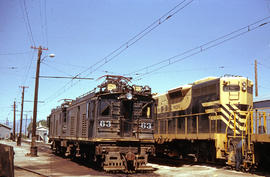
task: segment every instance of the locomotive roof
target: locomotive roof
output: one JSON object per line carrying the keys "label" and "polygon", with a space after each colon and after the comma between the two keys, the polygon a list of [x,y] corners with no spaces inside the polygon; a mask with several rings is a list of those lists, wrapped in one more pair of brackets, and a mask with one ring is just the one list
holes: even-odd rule
{"label": "locomotive roof", "polygon": [[193,85],[182,85],[184,86],[180,86],[169,90],[165,93],[159,94],[158,92],[158,94],[154,96],[154,98],[158,97],[162,95],[165,95],[171,92],[174,92],[182,90],[190,89],[192,86]]}
{"label": "locomotive roof", "polygon": [[159,93],[153,97],[156,98],[160,96],[165,95],[171,92],[174,92],[178,90],[184,90],[192,87],[192,86],[200,84],[206,82],[211,81],[217,79],[229,79],[227,80],[234,79],[248,79],[245,77],[240,76],[228,75],[224,75],[226,76],[218,77],[214,77],[212,76],[201,79],[194,82],[190,84],[177,87],[169,90],[165,93],[159,94]]}
{"label": "locomotive roof", "polygon": [[202,83],[213,80],[218,79],[218,77],[207,77],[196,81],[192,83],[192,85],[196,85]]}
{"label": "locomotive roof", "polygon": [[151,88],[148,86],[131,85],[131,77],[127,77],[115,75],[105,75],[97,79],[98,80],[105,77],[105,79],[102,83],[92,90],[78,97],[74,100],[65,101],[62,105],[52,110],[52,112],[55,112],[64,108],[66,104],[67,106],[76,104],[83,101],[99,95],[114,94],[118,94],[128,92],[134,92],[134,94],[143,95],[147,96],[151,95]]}

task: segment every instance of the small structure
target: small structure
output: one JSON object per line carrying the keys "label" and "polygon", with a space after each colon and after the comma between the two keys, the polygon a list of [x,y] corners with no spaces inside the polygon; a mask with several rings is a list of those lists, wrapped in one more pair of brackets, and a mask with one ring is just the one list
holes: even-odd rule
{"label": "small structure", "polygon": [[6,139],[10,138],[11,128],[6,125],[0,123],[0,139]]}
{"label": "small structure", "polygon": [[38,126],[36,130],[37,140],[42,141],[45,143],[48,143],[48,128],[43,126],[39,126],[39,128]]}
{"label": "small structure", "polygon": [[[49,131],[47,127],[46,126],[42,126],[42,125],[43,124],[39,123],[36,129],[36,140],[39,141],[43,141],[44,143],[48,143],[48,133]],[[29,133],[29,137],[31,140],[32,136],[32,132]]]}

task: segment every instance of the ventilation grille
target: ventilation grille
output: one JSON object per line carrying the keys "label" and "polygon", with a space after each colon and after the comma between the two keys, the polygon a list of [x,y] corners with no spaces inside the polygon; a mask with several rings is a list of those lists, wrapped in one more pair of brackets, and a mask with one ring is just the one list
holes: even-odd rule
{"label": "ventilation grille", "polygon": [[87,131],[87,125],[86,118],[86,114],[83,114],[82,121],[82,136],[84,136],[85,138]]}
{"label": "ventilation grille", "polygon": [[74,126],[75,119],[73,115],[71,118],[71,124],[70,128],[71,126],[70,131],[70,135],[73,136],[75,135],[75,126],[74,128],[75,124]]}

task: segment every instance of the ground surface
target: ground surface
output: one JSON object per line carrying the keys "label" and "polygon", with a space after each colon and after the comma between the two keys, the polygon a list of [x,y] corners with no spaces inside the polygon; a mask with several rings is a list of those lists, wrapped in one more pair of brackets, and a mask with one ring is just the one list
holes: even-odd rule
{"label": "ground surface", "polygon": [[194,176],[198,176],[202,177],[207,176],[246,176],[259,176],[259,175],[240,172],[235,171],[226,169],[223,167],[215,167],[204,165],[185,164],[181,164],[177,166],[169,166],[158,162],[154,164],[153,162],[148,164],[155,168],[155,171],[148,173],[126,174],[114,174],[106,173],[102,171],[95,170],[93,167],[74,162],[69,159],[64,159],[55,155],[51,153],[47,145],[47,147],[43,145],[39,146],[38,157],[34,157],[26,156],[27,153],[29,153],[30,145],[26,143],[22,143],[22,146],[16,146],[16,143],[11,141],[5,141],[1,140],[0,143],[10,145],[14,147],[15,154],[14,158],[15,172],[15,176],[25,177],[36,176],[100,176],[117,176],[121,177],[128,176],[132,177],[135,176],[147,176],[149,177],[164,176],[168,177],[181,176],[189,177]]}

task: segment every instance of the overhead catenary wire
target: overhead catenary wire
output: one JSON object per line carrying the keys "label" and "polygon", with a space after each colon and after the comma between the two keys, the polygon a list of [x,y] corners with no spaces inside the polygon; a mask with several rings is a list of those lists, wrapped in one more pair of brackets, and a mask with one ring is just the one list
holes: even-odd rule
{"label": "overhead catenary wire", "polygon": [[21,85],[25,85],[26,81],[27,81],[30,70],[34,59],[34,51],[32,51],[31,61],[30,62],[26,71],[25,77]]}
{"label": "overhead catenary wire", "polygon": [[[39,0],[39,10],[40,22],[41,32],[41,36],[40,34],[41,38],[42,44],[46,46],[47,48],[48,46],[48,36],[47,19],[47,7],[46,0]],[[48,52],[46,51],[45,51],[46,53]]]}
{"label": "overhead catenary wire", "polygon": [[47,1],[46,0],[42,1],[44,2],[44,7],[43,5],[44,9],[44,13],[45,19],[44,20],[45,32],[46,46],[49,47],[48,40],[48,32],[47,17]]}
{"label": "overhead catenary wire", "polygon": [[[198,46],[173,56],[150,65],[134,71],[126,74],[124,75],[136,75],[138,72],[146,70],[147,71],[134,78],[137,79],[143,76],[148,75],[168,66],[184,60],[198,54],[203,52],[209,49],[217,46],[222,44],[223,43],[243,35],[267,24],[269,24],[269,22],[264,22],[269,19],[270,19],[270,16],[264,18],[246,26],[241,28],[222,36],[210,41]],[[149,71],[150,68],[155,68],[153,69]]]}
{"label": "overhead catenary wire", "polygon": [[30,39],[31,43],[35,46],[35,40],[34,40],[31,26],[29,18],[29,16],[25,0],[23,0],[23,12],[24,10],[23,15],[25,11],[26,20],[25,20],[27,28],[28,28],[29,32]]}
{"label": "overhead catenary wire", "polygon": [[70,74],[66,72],[61,70],[58,68],[48,64],[44,62],[43,61],[44,66],[45,64],[46,66],[51,68],[61,73],[66,74],[69,76],[73,77],[75,77]]}
{"label": "overhead catenary wire", "polygon": [[[95,64],[90,66],[90,67],[79,74],[79,75],[87,71],[88,70],[93,69],[85,76],[88,76],[106,64],[118,56],[126,50],[144,37],[151,32],[156,28],[166,21],[179,12],[191,3],[194,0],[186,1],[188,0],[184,0],[178,4],[173,8],[158,19],[156,20],[150,25],[146,28],[130,39],[126,42],[122,44],[119,48],[115,50],[105,57]],[[93,67],[100,63],[102,62],[103,60],[104,62],[95,68]],[[188,1],[187,2],[187,3],[184,2]]]}
{"label": "overhead catenary wire", "polygon": [[258,61],[258,65],[262,66],[268,69],[270,69],[270,67],[266,65],[259,62]]}
{"label": "overhead catenary wire", "polygon": [[[144,37],[163,23],[171,18],[182,10],[190,4],[191,4],[193,0],[183,0],[159,18],[153,22],[143,30],[125,42],[116,49],[111,52],[103,58],[99,60],[95,63],[89,67],[74,76],[74,78],[81,76],[84,73],[90,70],[90,72],[83,77],[85,77],[89,76],[91,74],[96,71],[103,66],[114,59],[130,47],[136,43]],[[58,96],[64,93],[67,88],[69,84],[73,83],[74,84],[69,86],[69,89],[81,81],[74,83],[72,78],[71,80],[64,85],[64,86],[57,90],[54,94],[50,96],[46,99],[45,100],[49,101],[47,100],[55,99],[57,95]]]}
{"label": "overhead catenary wire", "polygon": [[25,15],[26,17],[25,12],[23,5],[23,2],[21,1],[19,1],[20,6],[21,10],[24,23],[26,30],[26,34],[27,32],[28,39],[31,45],[34,45],[30,35],[30,33],[27,23]]}
{"label": "overhead catenary wire", "polygon": [[44,45],[45,41],[45,30],[43,21],[44,17],[43,19],[43,15],[42,11],[43,13],[42,2],[43,1],[39,0],[39,9],[40,23],[41,31],[41,35],[40,35],[42,40],[41,40]]}
{"label": "overhead catenary wire", "polygon": [[10,52],[0,53],[0,55],[22,55],[27,54],[32,52],[30,51],[27,51],[23,52]]}

